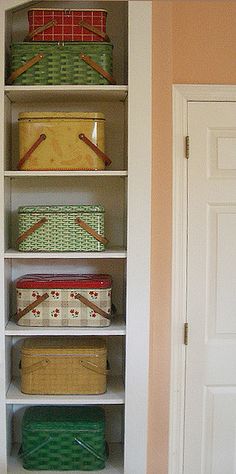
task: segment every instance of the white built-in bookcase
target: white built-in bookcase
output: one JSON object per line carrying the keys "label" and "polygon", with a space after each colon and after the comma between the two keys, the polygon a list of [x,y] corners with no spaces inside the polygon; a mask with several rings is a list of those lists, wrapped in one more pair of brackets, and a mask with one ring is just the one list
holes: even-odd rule
{"label": "white built-in bookcase", "polygon": [[[151,176],[151,1],[48,1],[2,0],[0,12],[0,185],[0,412],[0,474],[25,472],[17,453],[21,442],[20,425],[25,408],[34,405],[70,404],[77,405],[99,405],[104,407],[106,414],[106,436],[110,446],[110,454],[104,474],[146,474],[147,452],[148,379],[150,294]],[[114,75],[117,81],[117,86],[5,86],[5,70],[9,61],[10,44],[14,41],[22,41],[27,29],[27,9],[31,7],[104,8],[108,11],[108,33],[114,45]],[[18,151],[18,136],[17,119],[20,111],[89,111],[104,112],[106,119],[106,151],[112,160],[112,165],[105,172],[29,172],[17,171]],[[41,272],[88,273],[110,273],[113,278],[113,300],[119,313],[109,328],[31,328],[16,326],[13,316],[16,308],[14,286],[15,280],[21,275]],[[108,389],[104,395],[84,396],[32,396],[22,394],[19,387],[19,369],[20,349],[23,339],[30,335],[99,335],[107,338],[112,375],[108,380]],[[105,233],[110,242],[105,252],[39,253],[19,252],[16,247],[17,223],[17,209],[19,205],[36,204],[80,204],[100,203],[105,207]]]}

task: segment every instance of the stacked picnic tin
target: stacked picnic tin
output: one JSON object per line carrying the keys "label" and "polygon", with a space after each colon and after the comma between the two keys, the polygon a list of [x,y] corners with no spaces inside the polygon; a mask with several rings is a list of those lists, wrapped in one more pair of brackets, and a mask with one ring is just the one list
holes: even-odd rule
{"label": "stacked picnic tin", "polygon": [[68,84],[72,85],[83,84],[98,84],[102,85],[115,84],[115,80],[112,76],[112,51],[113,47],[106,32],[106,24],[107,12],[103,10],[78,10],[46,9],[34,8],[28,11],[29,31],[24,42],[11,44],[11,73],[8,79],[8,84],[35,85],[45,85]]}
{"label": "stacked picnic tin", "polygon": [[[11,50],[11,69],[7,84],[22,85],[96,85],[116,84],[112,74],[112,45],[106,32],[107,11],[103,10],[71,10],[34,8],[28,11],[29,31],[24,42],[13,44]],[[32,470],[95,470],[104,468],[107,455],[104,412],[100,407],[32,407],[25,412],[22,425],[22,456],[24,468]],[[19,113],[19,171],[52,171],[103,170],[112,163],[105,153],[105,116],[99,112],[36,112]],[[23,326],[100,327],[110,325],[112,309],[112,276],[105,274],[29,274],[21,277],[16,281],[17,304],[16,323]],[[26,338],[21,349],[21,392],[29,394],[78,394],[100,394],[106,392],[106,379],[109,372],[106,341],[98,337],[64,336]],[[20,206],[19,211],[19,233],[16,244],[21,252],[94,252],[103,251],[108,243],[104,231],[104,208],[99,204],[77,204],[70,205],[42,205]]]}

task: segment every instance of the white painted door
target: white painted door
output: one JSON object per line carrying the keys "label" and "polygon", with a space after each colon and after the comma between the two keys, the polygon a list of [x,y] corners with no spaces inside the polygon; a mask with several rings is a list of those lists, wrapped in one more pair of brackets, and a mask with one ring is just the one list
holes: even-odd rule
{"label": "white painted door", "polygon": [[188,164],[188,248],[187,281],[187,314],[189,325],[189,344],[187,349],[186,376],[185,446],[184,451],[184,474],[236,474],[236,102],[190,102],[188,110],[188,133],[190,137],[190,156]]}

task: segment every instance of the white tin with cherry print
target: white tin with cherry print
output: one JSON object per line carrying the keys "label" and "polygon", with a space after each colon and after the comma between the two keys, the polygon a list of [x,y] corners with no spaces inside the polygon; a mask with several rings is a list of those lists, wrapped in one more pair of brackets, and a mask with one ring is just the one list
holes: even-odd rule
{"label": "white tin with cherry print", "polygon": [[111,305],[112,279],[110,275],[102,274],[29,274],[23,276],[17,280],[16,284],[17,302],[17,315],[16,313],[17,324],[24,326],[91,326],[98,327],[109,326],[111,322]]}

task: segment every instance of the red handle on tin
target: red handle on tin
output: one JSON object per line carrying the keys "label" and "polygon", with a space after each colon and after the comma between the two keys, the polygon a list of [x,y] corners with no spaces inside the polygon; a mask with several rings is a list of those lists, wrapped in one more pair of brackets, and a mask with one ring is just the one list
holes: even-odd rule
{"label": "red handle on tin", "polygon": [[103,160],[106,166],[109,166],[112,162],[109,157],[96,146],[85,134],[81,133],[80,135],[79,133],[79,138],[94,151],[97,155],[99,157]]}
{"label": "red handle on tin", "polygon": [[11,73],[11,74],[7,80],[7,84],[11,84],[10,85],[21,75],[25,72],[31,67],[40,61],[44,58],[44,55],[41,53],[39,53],[26,62],[21,66]]}
{"label": "red handle on tin", "polygon": [[83,303],[86,306],[90,308],[95,312],[99,314],[103,317],[109,320],[111,319],[111,315],[108,313],[107,313],[100,308],[92,302],[79,293],[77,293],[75,297],[75,299],[77,299]]}
{"label": "red handle on tin", "polygon": [[93,33],[101,37],[104,41],[109,42],[110,42],[110,39],[108,35],[99,29],[92,25],[84,21],[80,21],[79,26],[84,28]]}
{"label": "red handle on tin", "polygon": [[46,139],[46,135],[45,134],[41,134],[39,137],[26,153],[24,155],[20,160],[18,164],[18,169],[20,170],[22,166],[25,162],[32,154],[42,142]]}
{"label": "red handle on tin", "polygon": [[76,223],[97,240],[105,245],[110,242],[106,239],[106,238],[99,234],[90,226],[82,220],[80,218],[76,218],[75,221]]}
{"label": "red handle on tin", "polygon": [[19,311],[16,315],[17,321],[19,321],[19,319],[30,312],[30,311],[38,306],[49,297],[48,293],[44,293],[44,294],[38,297],[38,298],[23,309]]}
{"label": "red handle on tin", "polygon": [[24,42],[27,42],[32,40],[34,36],[41,33],[47,29],[56,25],[57,25],[57,21],[56,20],[52,20],[47,23],[38,27],[29,33],[27,35],[24,39]]}
{"label": "red handle on tin", "polygon": [[80,54],[80,59],[81,59],[93,69],[95,70],[102,76],[108,80],[108,82],[114,85],[116,84],[116,82],[112,75],[106,71],[97,63],[89,56],[82,53]]}
{"label": "red handle on tin", "polygon": [[47,222],[47,219],[44,217],[39,221],[34,224],[17,238],[16,243],[19,244],[23,241],[30,235],[33,233],[45,223]]}

